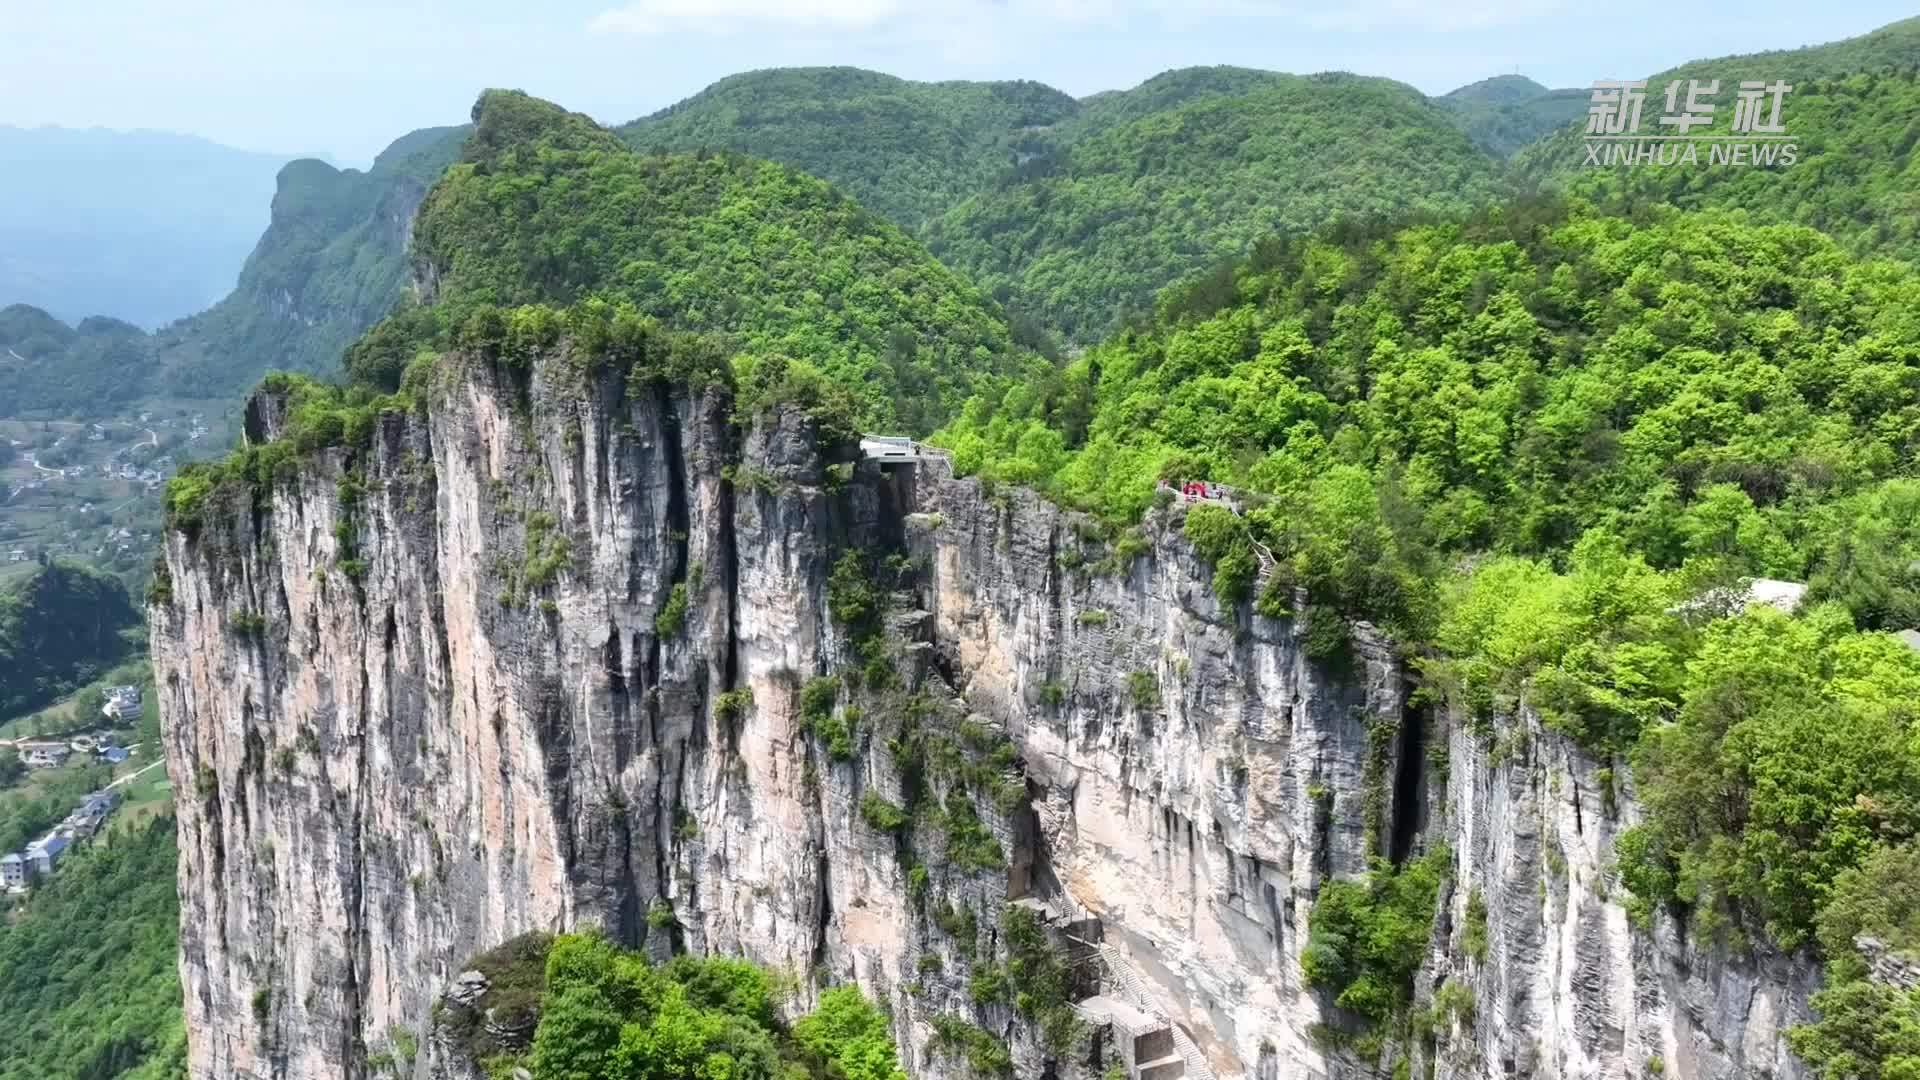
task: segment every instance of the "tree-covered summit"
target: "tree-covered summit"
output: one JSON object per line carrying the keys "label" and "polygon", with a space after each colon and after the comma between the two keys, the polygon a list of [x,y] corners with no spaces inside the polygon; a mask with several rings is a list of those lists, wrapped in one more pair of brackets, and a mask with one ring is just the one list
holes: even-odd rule
{"label": "tree-covered summit", "polygon": [[[1541,186],[1563,188],[1607,206],[1626,208],[1666,203],[1687,209],[1740,208],[1760,219],[1808,225],[1826,232],[1855,252],[1920,259],[1920,185],[1915,182],[1916,145],[1920,145],[1920,42],[1901,68],[1828,76],[1796,77],[1782,104],[1782,119],[1797,153],[1792,166],[1742,168],[1704,164],[1596,168],[1584,167],[1580,127],[1570,128],[1527,149],[1515,162],[1520,175]],[[1726,135],[1731,123],[1734,74],[1722,80],[1712,132]],[[1728,69],[1719,62],[1650,80],[1648,108],[1660,105],[1667,78],[1686,78]],[[1763,56],[1745,71],[1748,76],[1773,70]],[[1650,112],[1641,129],[1651,133]]]}
{"label": "tree-covered summit", "polygon": [[1554,132],[1575,119],[1586,116],[1590,98],[1589,91],[1576,88],[1550,89],[1527,77],[1515,74],[1497,76],[1464,86],[1432,100],[1435,105],[1448,112],[1457,126],[1478,146],[1496,157],[1507,158],[1544,135]]}
{"label": "tree-covered summit", "polygon": [[681,102],[621,128],[620,134],[639,149],[654,151],[728,149],[781,162],[833,183],[865,206],[910,231],[988,184],[1013,164],[1030,130],[1050,126],[1074,115],[1081,107],[1071,96],[1037,82],[915,82],[855,67],[769,69],[730,76]]}
{"label": "tree-covered summit", "polygon": [[1287,76],[1231,68],[1165,75],[1144,87],[1085,107],[1124,119],[1045,150],[1015,171],[1005,182],[962,203],[928,227],[929,247],[1007,302],[1075,340],[1095,340],[1129,313],[1146,307],[1156,290],[1225,258],[1237,256],[1261,235],[1304,232],[1342,218],[1373,219],[1417,210],[1460,210],[1491,198],[1500,188],[1496,165],[1416,90],[1388,80],[1337,74]]}
{"label": "tree-covered summit", "polygon": [[348,362],[353,377],[391,390],[418,350],[449,345],[452,330],[479,308],[548,304],[565,307],[592,300],[625,305],[676,328],[724,333],[747,353],[784,355],[812,366],[860,394],[866,423],[927,430],[952,413],[978,374],[1009,369],[1018,353],[1003,317],[975,290],[900,231],[827,184],[782,165],[729,153],[642,154],[587,118],[517,92],[488,91],[474,109],[475,132],[464,154],[427,196],[414,226],[414,260],[426,284],[422,305],[400,311],[353,349]]}

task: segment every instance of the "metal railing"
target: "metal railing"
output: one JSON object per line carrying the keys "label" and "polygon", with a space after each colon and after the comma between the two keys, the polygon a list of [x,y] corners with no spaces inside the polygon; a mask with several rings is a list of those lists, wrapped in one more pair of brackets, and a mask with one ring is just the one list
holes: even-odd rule
{"label": "metal railing", "polygon": [[1098,953],[1123,990],[1123,996],[1147,1014],[1165,1023],[1172,1034],[1176,1051],[1185,1064],[1186,1076],[1192,1080],[1215,1080],[1214,1074],[1204,1056],[1181,1026],[1160,1008],[1147,990],[1144,981],[1126,958],[1110,945],[1103,942],[1094,944]]}

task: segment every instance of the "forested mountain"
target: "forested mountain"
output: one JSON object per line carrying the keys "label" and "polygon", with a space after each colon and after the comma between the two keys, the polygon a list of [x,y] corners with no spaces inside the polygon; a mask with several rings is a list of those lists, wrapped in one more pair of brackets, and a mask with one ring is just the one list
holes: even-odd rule
{"label": "forested mountain", "polygon": [[[1490,199],[1500,188],[1496,166],[1415,90],[1391,81],[1338,74],[1304,77],[1212,69],[1164,76],[1134,92],[1100,99],[1098,112],[1116,119],[1027,164],[1000,187],[962,203],[928,227],[927,240],[934,252],[1025,314],[1077,341],[1093,340],[1148,303],[1154,291],[1218,260],[1238,255],[1256,238],[1276,232],[1299,232],[1343,217],[1370,218],[1419,210],[1456,210]],[[1254,89],[1222,93],[1222,79]]]}
{"label": "forested mountain", "polygon": [[0,308],[0,416],[16,416],[36,412],[66,413],[77,406],[86,411],[109,410],[143,394],[144,383],[138,374],[154,364],[153,343],[148,333],[128,323],[99,316],[86,318],[77,327],[68,325],[43,310],[25,304]]}
{"label": "forested mountain", "polygon": [[[1730,933],[1791,947],[1818,936],[1835,958],[1819,1022],[1793,1037],[1808,1060],[1853,1076],[1916,1053],[1897,1033],[1920,1022],[1920,1002],[1865,980],[1852,940],[1860,931],[1913,945],[1911,887],[1893,884],[1915,863],[1904,807],[1920,783],[1920,746],[1910,730],[1920,655],[1885,632],[1920,623],[1920,476],[1910,452],[1920,434],[1920,390],[1907,374],[1920,346],[1920,274],[1906,264],[1854,260],[1834,241],[1806,227],[1753,225],[1744,215],[1645,209],[1635,221],[1547,203],[1496,210],[1464,224],[1337,231],[1308,242],[1268,241],[1236,271],[1167,298],[1159,321],[1092,350],[1054,377],[976,401],[944,436],[960,468],[1027,484],[1126,522],[1150,504],[1156,477],[1213,477],[1257,492],[1247,515],[1190,513],[1186,531],[1216,566],[1215,591],[1229,600],[1250,596],[1259,541],[1279,564],[1263,609],[1286,614],[1295,584],[1309,591],[1308,640],[1337,655],[1347,620],[1366,618],[1405,642],[1431,642],[1430,682],[1494,739],[1522,696],[1548,724],[1602,753],[1629,753],[1649,820],[1620,843],[1620,874],[1642,912],[1664,905],[1688,912],[1692,935]],[[1700,629],[1673,610],[1705,585],[1746,575],[1811,581],[1812,613],[1793,621],[1770,609]]]}
{"label": "forested mountain", "polygon": [[0,1016],[0,1080],[182,1080],[186,1075],[177,960],[178,910],[174,820],[170,815],[127,826],[124,834],[70,854],[57,875],[32,895],[18,920],[0,929]]}
{"label": "forested mountain", "polygon": [[1285,83],[1292,76],[1270,71],[1223,65],[1180,68],[1161,73],[1132,88],[1096,94],[1082,100],[1079,112],[1059,126],[1054,144],[1067,145],[1087,135],[1102,132],[1203,98],[1237,97]]}
{"label": "forested mountain", "polygon": [[1466,88],[1436,109],[1399,84],[1339,75],[1304,77],[1225,66],[1171,70],[1128,90],[1098,94],[1078,102],[1038,83],[916,83],[857,69],[780,69],[739,75],[620,131],[629,142],[646,149],[728,148],[782,162],[832,182],[867,207],[923,237],[942,259],[980,283],[1015,310],[1021,325],[1090,341],[1177,278],[1241,252],[1251,239],[1274,229],[1305,229],[1339,216],[1469,206],[1493,192],[1497,168],[1445,127],[1450,125],[1502,155],[1569,113],[1564,95],[1539,88],[1543,99],[1493,94]]}
{"label": "forested mountain", "polygon": [[408,280],[406,247],[412,215],[429,186],[458,155],[468,128],[449,127],[419,130],[393,143],[366,172],[339,169],[311,160],[292,163],[282,172],[273,204],[273,221],[250,257],[235,292],[206,313],[155,336],[167,389],[182,396],[208,396],[245,389],[266,367],[333,374],[344,348],[395,305]]}
{"label": "forested mountain", "polygon": [[789,167],[728,153],[643,155],[585,117],[515,92],[489,91],[475,107],[476,129],[461,163],[450,169],[420,209],[414,255],[432,282],[431,305],[403,311],[356,346],[349,363],[357,377],[392,389],[422,341],[443,341],[477,307],[605,301],[684,329],[725,332],[751,353],[790,355],[859,393],[870,423],[928,430],[956,408],[977,374],[1009,367],[1018,353],[1006,324],[991,304],[896,227],[861,208],[838,190]]}
{"label": "forested mountain", "polygon": [[1674,77],[1715,78],[1734,83],[1744,79],[1813,80],[1835,78],[1857,73],[1901,69],[1920,63],[1920,15],[1889,24],[1865,34],[1825,44],[1711,58],[1688,62],[1652,77],[1661,80]]}
{"label": "forested mountain", "polygon": [[[1920,143],[1920,18],[1902,21],[1860,37],[1826,45],[1692,62],[1649,77],[1649,108],[1661,103],[1667,82],[1677,79],[1719,79],[1721,88],[1713,124],[1693,133],[1730,132],[1733,90],[1741,79],[1787,79],[1794,87],[1782,102],[1781,119],[1798,152],[1796,165],[1769,169],[1705,166],[1585,168],[1579,123],[1527,147],[1515,160],[1516,172],[1528,183],[1569,190],[1609,206],[1625,208],[1663,202],[1687,208],[1741,208],[1764,220],[1794,222],[1826,231],[1854,251],[1888,254],[1911,260],[1920,257],[1920,182],[1916,182],[1915,146]],[[1655,129],[1649,112],[1641,130]]]}
{"label": "forested mountain", "polygon": [[243,261],[266,225],[275,174],[289,158],[245,152],[194,137],[159,133],[0,126],[0,307],[20,303],[42,308],[69,323],[100,314],[151,328],[200,311],[231,291]]}
{"label": "forested mountain", "polygon": [[1522,75],[1501,75],[1471,84],[1432,100],[1452,116],[1455,124],[1479,147],[1498,157],[1510,157],[1521,148],[1587,114],[1590,95],[1588,90],[1573,88],[1551,90]]}
{"label": "forested mountain", "polygon": [[119,580],[77,564],[54,560],[0,586],[0,716],[9,717],[46,703],[97,676],[125,657],[134,645],[125,634],[139,626],[139,618]]}
{"label": "forested mountain", "polygon": [[778,68],[732,76],[673,106],[619,129],[621,135],[639,149],[660,151],[728,149],[787,164],[835,184],[867,208],[910,230],[988,185],[1013,162],[1026,129],[1053,125],[1077,112],[1080,105],[1068,95],[1036,82],[914,82],[858,68]]}
{"label": "forested mountain", "polygon": [[[1920,257],[1920,183],[1916,183],[1916,146],[1920,140],[1920,68],[1798,80],[1782,107],[1782,119],[1797,149],[1797,163],[1785,168],[1738,168],[1683,164],[1665,167],[1578,168],[1583,157],[1577,132],[1567,132],[1538,144],[1521,155],[1520,168],[1546,185],[1562,187],[1610,206],[1628,207],[1663,202],[1687,208],[1742,208],[1762,219],[1806,224],[1830,233],[1854,251],[1883,253],[1911,260]],[[1730,121],[1730,94],[1723,94],[1715,129],[1724,132]]]}

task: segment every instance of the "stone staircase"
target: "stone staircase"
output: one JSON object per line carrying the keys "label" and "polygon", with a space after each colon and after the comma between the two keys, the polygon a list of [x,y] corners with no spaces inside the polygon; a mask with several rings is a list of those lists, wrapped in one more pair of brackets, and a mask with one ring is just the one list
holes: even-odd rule
{"label": "stone staircase", "polygon": [[1097,942],[1094,947],[1119,991],[1118,1000],[1150,1020],[1152,1029],[1135,1034],[1136,1064],[1135,1077],[1139,1080],[1214,1080],[1214,1075],[1204,1056],[1183,1029],[1159,1009],[1140,975],[1127,958],[1111,945]]}
{"label": "stone staircase", "polygon": [[1256,540],[1249,539],[1258,562],[1258,568],[1254,593],[1256,597],[1263,596],[1278,567],[1277,561],[1267,546]]}
{"label": "stone staircase", "polygon": [[[1129,960],[1114,947],[1103,942],[1081,942],[1091,947],[1100,959],[1113,989],[1072,1005],[1076,1015],[1092,1026],[1108,1025],[1131,1042],[1133,1067],[1129,1080],[1216,1080],[1210,1066],[1189,1035],[1157,1006],[1141,975]],[[1024,897],[1010,901],[1010,905],[1030,911],[1043,926],[1063,928],[1073,921],[1067,914],[1035,897]]]}

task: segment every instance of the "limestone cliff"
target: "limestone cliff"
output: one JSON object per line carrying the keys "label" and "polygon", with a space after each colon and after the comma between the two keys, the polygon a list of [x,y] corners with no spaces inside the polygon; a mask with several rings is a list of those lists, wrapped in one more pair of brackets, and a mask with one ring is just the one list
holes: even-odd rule
{"label": "limestone cliff", "polygon": [[[964,1077],[969,1067],[934,1019],[958,1015],[1010,1045],[1016,1077],[1097,1077],[1117,1055],[1136,1075],[1282,1078],[1386,1075],[1404,1055],[1436,1076],[1637,1077],[1658,1066],[1683,1078],[1801,1077],[1781,1039],[1818,977],[1807,962],[1696,951],[1664,916],[1642,932],[1611,897],[1610,838],[1634,812],[1624,776],[1543,730],[1492,745],[1415,701],[1402,659],[1362,628],[1344,665],[1313,661],[1295,624],[1220,606],[1170,507],[1149,518],[1145,551],[1114,553],[1083,520],[1023,491],[987,492],[933,460],[888,470],[821,441],[804,412],[788,406],[736,423],[726,393],[636,382],[554,356],[520,375],[475,361],[450,366],[418,413],[383,415],[368,451],[329,450],[257,498],[231,492],[167,542],[163,599],[150,612],[154,660],[179,817],[183,979],[195,1080],[366,1077],[368,1056],[418,1044],[470,956],[524,931],[597,925],[633,946],[734,952],[795,973],[805,1000],[826,981],[854,980],[892,1006],[904,1063],[918,1078]],[[1444,843],[1454,855],[1418,997],[1448,979],[1472,986],[1476,1007],[1402,1041],[1376,1066],[1322,1048],[1318,1026],[1343,1022],[1300,975],[1309,915],[1320,883]],[[1008,950],[1002,911],[1013,900],[1045,924],[1073,971],[1089,1032],[1065,1045],[1011,1005],[970,1000],[969,974]],[[833,594],[847,552],[870,569],[879,637],[857,634]],[[911,804],[933,812],[902,833],[861,812],[863,803]],[[264,394],[249,407],[249,437],[272,438],[284,404]],[[463,1072],[429,1036],[416,1075]],[[1465,944],[1470,908],[1487,912],[1484,950]]]}

